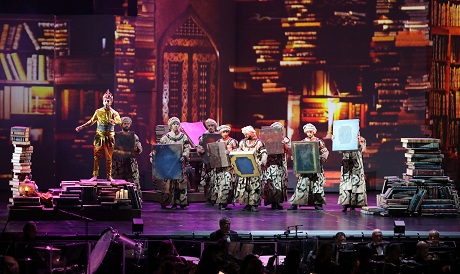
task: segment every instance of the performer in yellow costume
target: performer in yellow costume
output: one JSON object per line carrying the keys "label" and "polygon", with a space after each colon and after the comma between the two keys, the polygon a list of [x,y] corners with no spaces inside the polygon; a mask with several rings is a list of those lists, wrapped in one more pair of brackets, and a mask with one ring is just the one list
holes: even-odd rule
{"label": "performer in yellow costume", "polygon": [[112,158],[115,140],[114,137],[115,133],[114,126],[122,123],[119,113],[112,108],[111,107],[114,98],[108,89],[103,96],[103,107],[96,110],[92,118],[85,123],[75,129],[78,132],[87,127],[91,126],[97,122],[97,128],[93,143],[94,147],[94,164],[92,177],[89,181],[96,181],[99,173],[99,163],[102,157],[102,152],[105,151],[106,168],[108,181],[113,181],[112,176]]}

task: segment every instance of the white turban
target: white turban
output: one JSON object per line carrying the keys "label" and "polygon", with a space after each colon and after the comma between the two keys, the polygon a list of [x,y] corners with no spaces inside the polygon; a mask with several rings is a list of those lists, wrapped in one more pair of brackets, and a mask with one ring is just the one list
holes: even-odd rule
{"label": "white turban", "polygon": [[222,125],[218,127],[217,130],[221,133],[225,131],[231,131],[231,130],[230,126],[226,125]]}
{"label": "white turban", "polygon": [[206,120],[205,123],[206,127],[207,125],[211,125],[214,124],[217,128],[217,122],[214,120],[210,118]]}
{"label": "white turban", "polygon": [[310,130],[313,131],[314,134],[316,134],[317,130],[315,126],[313,124],[309,123],[305,125],[304,124],[303,129],[305,133]]}
{"label": "white turban", "polygon": [[179,118],[175,117],[171,117],[168,121],[168,126],[170,129],[172,125],[175,121],[176,122],[180,124],[180,122]]}
{"label": "white turban", "polygon": [[281,129],[285,127],[279,122],[275,122],[271,124],[270,127],[275,128],[281,128]]}
{"label": "white turban", "polygon": [[124,116],[126,117],[122,117],[121,120],[124,124],[126,122],[132,124],[132,119],[130,117]]}
{"label": "white turban", "polygon": [[244,135],[248,134],[252,134],[250,133],[254,134],[256,133],[255,129],[251,126],[247,126],[242,128],[242,132]]}

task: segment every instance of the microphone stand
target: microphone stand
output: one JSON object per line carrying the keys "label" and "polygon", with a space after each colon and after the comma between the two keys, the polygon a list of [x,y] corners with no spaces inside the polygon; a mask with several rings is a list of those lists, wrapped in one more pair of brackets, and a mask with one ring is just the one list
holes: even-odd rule
{"label": "microphone stand", "polygon": [[89,242],[89,231],[88,233],[89,227],[89,222],[91,222],[95,221],[95,220],[82,215],[64,210],[60,209],[56,209],[60,212],[70,216],[76,217],[81,220],[85,221],[85,238],[86,242]]}
{"label": "microphone stand", "polygon": [[86,268],[85,269],[85,273],[88,273],[91,264],[90,259],[90,254],[91,250],[89,246],[89,222],[91,222],[95,221],[95,220],[82,215],[64,210],[60,209],[56,209],[56,210],[69,216],[72,216],[77,218],[78,219],[85,221],[85,239],[88,250],[87,258],[88,260],[88,264]]}

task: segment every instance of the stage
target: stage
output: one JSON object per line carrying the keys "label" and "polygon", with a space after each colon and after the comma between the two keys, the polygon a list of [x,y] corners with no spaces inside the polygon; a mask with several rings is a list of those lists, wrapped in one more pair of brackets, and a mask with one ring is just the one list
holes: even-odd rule
{"label": "stage", "polygon": [[[250,212],[242,211],[243,206],[238,204],[235,206],[229,205],[230,210],[219,210],[217,206],[213,206],[202,203],[191,203],[187,209],[161,209],[159,203],[144,201],[141,211],[141,218],[143,222],[143,232],[140,236],[147,239],[207,239],[211,231],[217,230],[219,218],[226,217],[231,219],[231,228],[244,237],[253,239],[269,240],[274,238],[285,237],[291,238],[295,237],[295,230],[294,226],[298,226],[297,237],[318,237],[322,239],[331,239],[337,231],[344,231],[349,238],[355,241],[368,240],[373,229],[378,228],[382,230],[385,238],[391,239],[396,237],[393,230],[395,220],[402,220],[405,224],[405,235],[398,236],[408,239],[426,239],[429,230],[436,229],[440,231],[442,238],[447,238],[451,240],[460,240],[460,232],[458,228],[458,217],[443,218],[415,217],[384,217],[376,215],[363,215],[358,208],[355,212],[341,212],[342,207],[337,204],[338,193],[326,193],[327,204],[322,211],[317,211],[310,207],[301,207],[296,211],[290,211],[286,210],[290,206],[286,201],[283,205],[285,210],[271,210],[268,206],[259,206],[259,212]],[[108,227],[116,229],[119,233],[134,236],[132,229],[132,221],[101,221],[67,220],[63,219],[58,221],[37,220],[38,232],[38,237],[64,239],[87,237],[91,239],[98,239],[99,235]],[[22,233],[22,227],[26,221],[8,221],[8,209],[0,212],[0,224],[4,229],[4,233]],[[368,205],[375,205],[377,192],[369,192],[368,197]],[[6,209],[9,193],[1,193],[1,207]],[[290,233],[286,232],[290,226]]]}

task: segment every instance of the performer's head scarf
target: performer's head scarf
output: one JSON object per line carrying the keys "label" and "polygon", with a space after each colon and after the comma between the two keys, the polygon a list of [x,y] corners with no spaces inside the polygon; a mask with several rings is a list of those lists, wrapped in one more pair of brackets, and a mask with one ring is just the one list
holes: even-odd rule
{"label": "performer's head scarf", "polygon": [[283,129],[285,127],[279,122],[275,122],[271,124],[270,127],[279,129]]}
{"label": "performer's head scarf", "polygon": [[132,124],[132,119],[129,117],[126,116],[121,118],[122,123],[128,123]]}
{"label": "performer's head scarf", "polygon": [[225,131],[229,131],[229,132],[231,131],[231,127],[227,125],[222,125],[218,127],[217,130],[221,133]]}
{"label": "performer's head scarf", "polygon": [[304,124],[303,129],[305,133],[310,130],[313,131],[314,134],[316,134],[317,130],[315,126],[313,124],[309,123],[305,125]]}
{"label": "performer's head scarf", "polygon": [[247,126],[242,128],[242,132],[244,135],[248,134],[252,135],[250,134],[256,134],[256,133],[255,129],[251,126]]}
{"label": "performer's head scarf", "polygon": [[212,125],[212,124],[216,126],[217,129],[217,122],[214,120],[210,118],[206,120],[205,123],[206,126],[211,125]]}
{"label": "performer's head scarf", "polygon": [[168,126],[170,129],[172,125],[175,121],[176,122],[180,124],[180,122],[179,118],[175,117],[171,117],[168,121]]}

